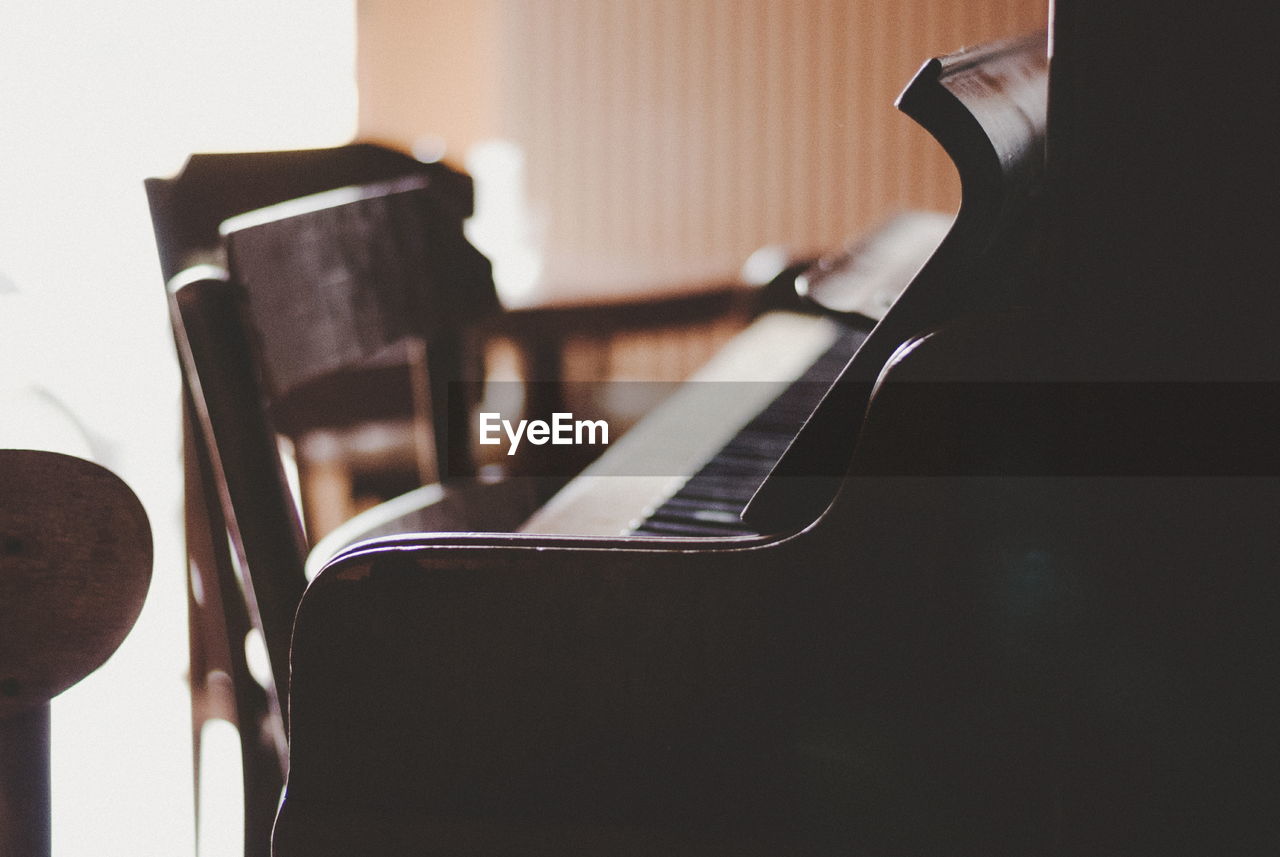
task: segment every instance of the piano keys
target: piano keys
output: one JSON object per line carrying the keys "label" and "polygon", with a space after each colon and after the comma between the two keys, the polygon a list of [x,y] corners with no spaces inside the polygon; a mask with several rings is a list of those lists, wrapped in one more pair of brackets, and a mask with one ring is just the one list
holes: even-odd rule
{"label": "piano keys", "polygon": [[[678,491],[689,476],[712,459],[775,400],[786,393],[814,362],[840,339],[841,327],[830,319],[780,312],[766,315],[736,337],[687,383],[614,444],[521,527],[522,532],[547,534],[620,535],[634,529],[640,518]],[[804,420],[801,415],[792,431]],[[652,473],[656,461],[659,473]]]}
{"label": "piano keys", "polygon": [[[917,211],[898,214],[842,251],[817,260],[799,275],[802,281],[821,285],[814,289],[840,305],[845,317],[836,319],[776,311],[761,318],[727,345],[680,390],[610,448],[520,528],[524,533],[597,535],[692,536],[720,537],[756,534],[740,517],[745,507],[841,371],[944,237],[952,219],[939,213]],[[664,474],[639,474],[646,462],[661,462]]]}
{"label": "piano keys", "polygon": [[794,382],[749,421],[709,460],[671,495],[630,530],[631,534],[655,536],[697,536],[720,537],[757,534],[741,518],[742,511],[782,455],[800,427],[817,406],[822,396],[865,339],[870,328],[851,324],[842,326],[836,331],[832,342]]}

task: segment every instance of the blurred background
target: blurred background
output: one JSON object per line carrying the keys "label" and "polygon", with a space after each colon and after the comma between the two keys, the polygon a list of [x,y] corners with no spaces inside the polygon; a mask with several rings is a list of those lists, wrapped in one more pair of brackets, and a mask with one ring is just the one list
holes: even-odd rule
{"label": "blurred background", "polygon": [[[800,253],[835,249],[899,208],[955,209],[960,191],[946,158],[924,132],[891,108],[894,97],[926,57],[1045,25],[1048,3],[1036,0],[131,0],[10,0],[0,6],[0,384],[11,397],[37,394],[73,416],[80,450],[46,433],[6,445],[55,446],[95,458],[124,477],[145,502],[156,537],[153,589],[136,630],[107,666],[53,702],[54,853],[61,855],[184,855],[195,849],[180,499],[179,382],[142,179],[176,173],[189,153],[331,146],[359,138],[381,142],[470,170],[477,179],[477,213],[468,234],[491,255],[506,299],[579,301],[732,280],[753,250],[772,244]],[[235,854],[239,846],[238,765],[233,736],[207,736],[200,854]],[[10,413],[5,436],[20,437],[22,427]],[[672,373],[695,368],[687,358]]]}

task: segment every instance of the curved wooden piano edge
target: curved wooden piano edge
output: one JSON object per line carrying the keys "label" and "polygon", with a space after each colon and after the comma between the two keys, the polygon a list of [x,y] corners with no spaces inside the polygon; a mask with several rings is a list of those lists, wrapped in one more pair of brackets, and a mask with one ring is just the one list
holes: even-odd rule
{"label": "curved wooden piano edge", "polygon": [[[1280,480],[1056,475],[875,475],[858,456],[836,500],[818,521],[795,535],[737,540],[555,538],[507,534],[419,535],[367,543],[336,559],[312,582],[295,628],[293,768],[278,824],[277,854],[313,853],[297,843],[375,841],[381,853],[423,853],[424,837],[480,853],[520,853],[545,841],[557,853],[597,853],[589,843],[602,830],[617,832],[620,853],[717,853],[716,846],[752,839],[798,853],[939,853],[940,848],[1023,855],[1062,841],[1085,852],[1089,843],[1208,844],[1257,827],[1269,791],[1251,791],[1234,758],[1280,759],[1269,733],[1268,694],[1276,658],[1265,654],[1270,573],[1257,562],[1280,548],[1263,519],[1280,499]],[[891,368],[872,400],[861,456],[908,455],[898,429],[919,417],[914,400],[896,395],[894,371],[906,385],[953,367],[956,351],[979,367],[1023,352],[1037,337],[983,337],[979,319],[930,338]],[[907,447],[942,448],[949,426],[997,421],[1001,416],[962,396],[940,399],[943,414],[910,434]],[[1223,544],[1226,531],[1256,535]]]}

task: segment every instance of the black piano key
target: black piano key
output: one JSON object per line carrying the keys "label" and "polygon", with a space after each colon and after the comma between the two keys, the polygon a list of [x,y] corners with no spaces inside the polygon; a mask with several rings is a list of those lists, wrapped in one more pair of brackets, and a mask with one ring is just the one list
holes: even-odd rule
{"label": "black piano key", "polygon": [[700,509],[686,509],[665,506],[662,510],[657,512],[648,519],[650,523],[657,521],[672,523],[683,523],[692,522],[703,523],[715,526],[736,526],[742,522],[735,511]]}
{"label": "black piano key", "polygon": [[632,531],[643,535],[719,537],[755,534],[741,519],[741,512],[784,452],[803,423],[813,411],[829,386],[866,337],[867,330],[847,327],[825,353],[818,357],[803,374],[742,428],[723,448],[666,501],[659,506]]}
{"label": "black piano key", "polygon": [[713,501],[720,500],[733,502],[749,500],[753,490],[740,479],[700,474],[689,481],[674,495],[692,498],[699,498]]}
{"label": "black piano key", "polygon": [[651,520],[646,520],[634,533],[664,536],[692,537],[730,537],[755,534],[752,530],[740,521],[737,525],[718,525],[695,522],[676,522]]}
{"label": "black piano key", "polygon": [[674,497],[663,504],[663,508],[669,510],[686,510],[695,515],[701,512],[711,512],[732,515],[736,515],[740,508],[739,504],[732,502],[718,501],[710,499],[702,500],[696,500],[683,497]]}

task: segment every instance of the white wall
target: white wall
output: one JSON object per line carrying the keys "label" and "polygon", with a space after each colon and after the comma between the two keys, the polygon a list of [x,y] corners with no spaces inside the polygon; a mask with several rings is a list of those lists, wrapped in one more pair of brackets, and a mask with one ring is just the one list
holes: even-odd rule
{"label": "white wall", "polygon": [[[16,394],[35,385],[55,392],[88,428],[101,462],[123,476],[145,503],[155,537],[156,559],[150,596],[134,632],[107,666],[53,702],[53,852],[61,857],[180,857],[193,852],[190,716],[185,680],[187,644],[179,485],[178,379],[142,179],[174,172],[191,151],[337,144],[351,137],[355,127],[353,0],[103,0],[8,0],[0,5],[0,277],[0,389]],[[236,854],[240,849],[234,756],[229,779],[205,795],[225,823],[204,854]],[[0,437],[16,423],[14,410],[0,409]]]}

